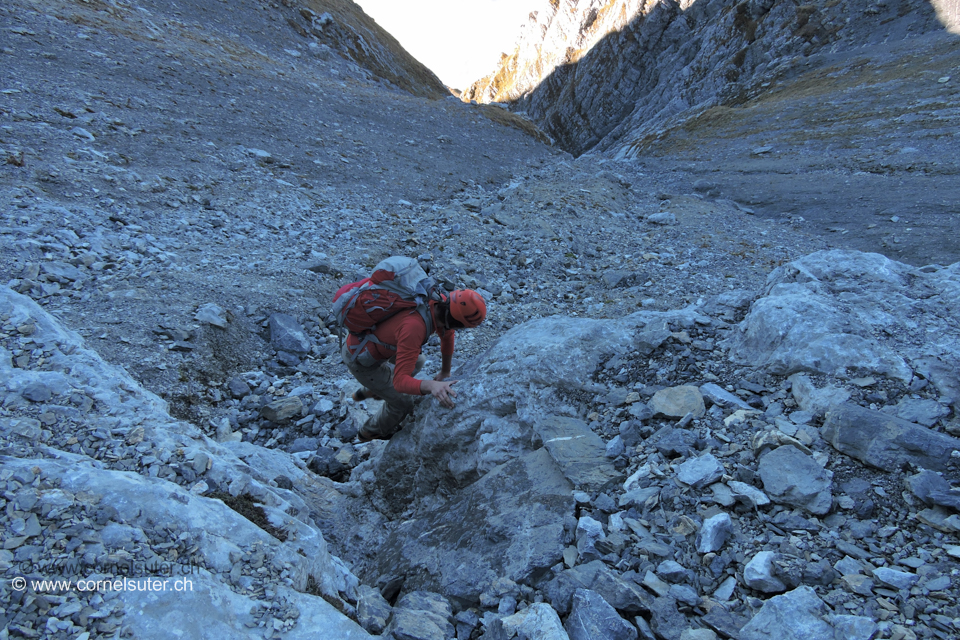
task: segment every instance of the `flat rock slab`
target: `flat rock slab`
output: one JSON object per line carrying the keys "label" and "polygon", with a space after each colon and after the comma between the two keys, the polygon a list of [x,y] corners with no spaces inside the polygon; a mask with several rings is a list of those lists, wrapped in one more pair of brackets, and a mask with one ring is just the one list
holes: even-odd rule
{"label": "flat rock slab", "polygon": [[623,579],[600,560],[595,560],[562,572],[555,578],[542,587],[544,594],[550,600],[553,607],[562,615],[569,613],[571,609],[575,592],[580,589],[588,589],[601,595],[613,608],[626,614],[648,613],[653,605],[654,597],[634,582]]}
{"label": "flat rock slab", "polygon": [[763,483],[764,489],[775,502],[799,507],[818,515],[826,515],[832,507],[832,473],[824,469],[810,456],[790,445],[779,447],[760,458],[759,465],[759,473]]}
{"label": "flat rock slab", "polygon": [[890,415],[849,404],[842,404],[827,412],[821,432],[823,438],[839,451],[876,468],[885,470],[901,468],[906,462],[923,468],[941,471],[945,469],[953,451],[960,449],[960,439],[940,433]]}
{"label": "flat rock slab", "polygon": [[563,474],[576,488],[587,491],[597,491],[623,482],[624,476],[615,469],[606,455],[606,443],[590,429],[587,424],[578,419],[560,416],[547,416],[536,425],[536,431],[541,438],[546,449]]}
{"label": "flat rock slab", "polygon": [[390,535],[379,550],[374,572],[406,576],[404,590],[421,589],[440,592],[466,603],[478,603],[481,594],[499,578],[507,578],[518,583],[532,584],[549,568],[562,560],[564,529],[564,517],[573,512],[572,486],[545,448],[541,449],[500,466],[460,493],[455,499],[423,517],[406,522]]}
{"label": "flat rock slab", "polygon": [[[155,591],[124,590],[119,592],[119,599],[123,601],[128,612],[124,620],[136,637],[146,640],[165,640],[174,636],[186,640],[200,640],[213,637],[228,638],[255,638],[250,632],[260,619],[250,613],[256,609],[256,600],[239,595],[230,588],[206,574],[188,576],[191,588],[180,591],[173,590],[173,579],[167,590]],[[319,596],[308,595],[283,587],[279,593],[298,609],[299,615],[296,626],[283,632],[284,639],[303,640],[318,638],[317,630],[322,629],[325,637],[347,640],[369,640],[373,637]]]}

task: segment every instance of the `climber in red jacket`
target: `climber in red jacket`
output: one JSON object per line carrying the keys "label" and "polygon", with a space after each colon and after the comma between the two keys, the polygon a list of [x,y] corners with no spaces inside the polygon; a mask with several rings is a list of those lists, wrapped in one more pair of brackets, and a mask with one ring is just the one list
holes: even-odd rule
{"label": "climber in red jacket", "polygon": [[432,395],[446,408],[452,408],[457,394],[453,387],[456,381],[449,380],[456,329],[479,327],[486,317],[486,304],[477,292],[468,289],[454,291],[439,301],[429,301],[434,332],[441,338],[441,370],[431,381],[414,378],[426,361],[420,350],[429,337],[425,319],[415,310],[404,311],[382,321],[372,333],[373,340],[350,333],[342,349],[343,360],[353,376],[364,386],[353,395],[355,402],[371,398],[385,401],[380,411],[361,428],[358,438],[363,442],[375,439],[388,439],[396,432],[401,421],[413,411],[413,396]]}

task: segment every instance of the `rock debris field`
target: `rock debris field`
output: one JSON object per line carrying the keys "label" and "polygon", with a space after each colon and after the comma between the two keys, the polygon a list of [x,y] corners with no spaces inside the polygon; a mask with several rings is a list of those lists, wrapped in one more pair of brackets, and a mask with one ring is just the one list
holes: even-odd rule
{"label": "rock debris field", "polygon": [[[350,60],[348,51],[290,25],[324,8],[240,1],[228,5],[14,0],[0,8],[0,275],[0,473],[2,517],[0,636],[12,638],[389,638],[414,640],[640,638],[657,640],[955,638],[960,632],[960,419],[960,264],[913,266],[812,236],[797,222],[769,220],[676,172],[662,175],[656,162],[570,156],[543,144],[516,116],[447,99],[414,98]],[[488,322],[456,336],[457,407],[447,411],[426,397],[392,440],[360,444],[355,435],[377,403],[349,399],[357,385],[341,363],[327,320],[332,293],[391,254],[416,256],[445,287],[475,287],[488,299]],[[163,581],[167,589],[120,589],[104,586],[121,579]],[[439,370],[438,346],[430,345],[426,374]],[[256,32],[242,26],[251,14],[263,24]],[[71,580],[69,586],[43,587],[40,580]],[[315,22],[331,29],[337,14]]]}

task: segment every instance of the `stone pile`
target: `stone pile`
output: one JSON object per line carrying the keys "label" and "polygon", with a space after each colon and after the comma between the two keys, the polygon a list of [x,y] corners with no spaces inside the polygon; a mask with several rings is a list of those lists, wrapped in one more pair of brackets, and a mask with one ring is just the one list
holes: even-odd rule
{"label": "stone pile", "polygon": [[[835,287],[842,290],[848,318],[877,317],[877,301],[895,299],[883,273],[908,272],[931,309],[919,317],[932,326],[944,321],[957,278],[952,269],[923,272],[872,255],[826,251],[793,262],[771,274],[766,291],[737,326],[722,321],[729,295],[674,312],[639,312],[615,322],[554,317],[512,329],[461,373],[461,405],[451,412],[425,404],[414,421],[355,471],[323,518],[336,541],[363,539],[346,554],[367,583],[443,593],[472,623],[485,637],[515,637],[523,611],[540,619],[547,606],[566,629],[546,637],[587,637],[601,628],[610,637],[824,637],[950,637],[957,632],[957,609],[948,605],[956,588],[960,441],[951,390],[958,380],[955,371],[928,381],[928,361],[913,354],[908,332],[917,323],[907,303],[883,316],[889,338],[855,342],[834,355],[860,363],[849,373],[826,358],[822,344],[844,344],[844,332],[862,333],[855,323],[817,323],[818,336],[789,343],[795,362],[810,363],[818,355],[833,374],[798,365],[784,369],[772,359],[754,368],[736,364],[744,335],[762,322],[789,328],[792,312],[758,321],[786,274],[808,273],[798,306],[809,307]],[[335,514],[363,492],[371,510],[397,518],[379,530],[360,520]],[[938,356],[950,368],[956,361],[957,334],[944,328]],[[921,425],[898,416],[904,407],[926,406]],[[890,362],[902,363],[908,376],[890,377]],[[903,285],[896,292],[908,300],[911,290]]]}

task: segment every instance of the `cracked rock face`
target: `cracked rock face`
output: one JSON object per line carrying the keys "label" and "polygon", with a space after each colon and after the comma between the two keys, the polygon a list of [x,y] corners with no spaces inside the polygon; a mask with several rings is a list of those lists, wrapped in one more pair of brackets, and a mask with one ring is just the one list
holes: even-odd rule
{"label": "cracked rock face", "polygon": [[[815,10],[773,0],[738,5],[720,0],[693,2],[641,2],[637,0],[596,0],[589,2],[544,2],[531,16],[514,52],[504,58],[497,69],[468,88],[462,98],[488,102],[502,102],[527,113],[572,154],[579,155],[597,147],[605,151],[628,148],[678,114],[688,115],[718,105],[735,104],[761,80],[776,78],[778,67],[797,55],[810,56],[827,46],[849,48],[876,41],[877,34],[863,22],[845,20],[852,14],[868,10],[866,1],[848,0]],[[878,9],[900,24],[890,30],[898,39],[907,37],[910,30],[927,31],[938,25],[935,9],[926,2],[903,2],[898,16],[891,5]]]}

